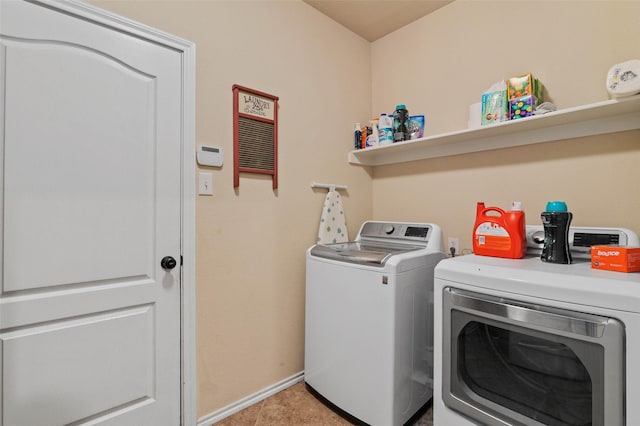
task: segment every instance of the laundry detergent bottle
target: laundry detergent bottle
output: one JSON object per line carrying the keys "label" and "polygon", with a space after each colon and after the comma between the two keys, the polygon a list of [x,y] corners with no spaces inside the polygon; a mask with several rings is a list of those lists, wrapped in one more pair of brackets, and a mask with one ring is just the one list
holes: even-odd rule
{"label": "laundry detergent bottle", "polygon": [[506,211],[496,207],[486,207],[484,202],[477,202],[476,219],[473,234],[473,249],[475,254],[479,255],[506,258],[518,259],[523,257],[526,253],[526,240],[525,217],[524,211],[522,211],[521,203],[516,201],[512,203],[512,207],[510,211]]}
{"label": "laundry detergent bottle", "polygon": [[397,142],[401,142],[410,139],[409,126],[409,112],[405,104],[398,104],[394,112],[393,120],[394,134],[393,139],[394,143]]}
{"label": "laundry detergent bottle", "polygon": [[381,113],[379,117],[379,145],[388,145],[393,143],[393,119],[385,113]]}
{"label": "laundry detergent bottle", "polygon": [[563,201],[552,201],[547,203],[545,211],[541,213],[541,218],[544,230],[544,242],[541,257],[542,261],[551,263],[568,264],[572,264],[572,257],[569,245],[569,229],[572,218],[572,213],[567,210],[567,204]]}

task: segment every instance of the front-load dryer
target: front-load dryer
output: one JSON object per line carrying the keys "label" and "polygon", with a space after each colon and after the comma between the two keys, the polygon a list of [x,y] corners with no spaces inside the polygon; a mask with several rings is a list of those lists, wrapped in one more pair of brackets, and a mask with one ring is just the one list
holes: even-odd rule
{"label": "front-load dryer", "polygon": [[437,225],[425,223],[364,222],[354,242],[312,246],[307,251],[306,277],[305,352],[305,383],[331,403],[355,418],[371,425],[391,426],[404,424],[432,397],[433,371],[433,281],[435,265],[445,257],[441,230]]}
{"label": "front-load dryer", "polygon": [[571,235],[574,264],[555,264],[541,261],[535,231],[528,232],[530,252],[522,259],[508,259],[471,255],[444,260],[435,269],[435,313],[434,396],[433,400],[434,424],[438,426],[544,426],[627,426],[640,425],[640,363],[640,274],[592,269],[587,250],[592,243],[600,244],[639,245],[637,236],[626,229],[572,228]]}

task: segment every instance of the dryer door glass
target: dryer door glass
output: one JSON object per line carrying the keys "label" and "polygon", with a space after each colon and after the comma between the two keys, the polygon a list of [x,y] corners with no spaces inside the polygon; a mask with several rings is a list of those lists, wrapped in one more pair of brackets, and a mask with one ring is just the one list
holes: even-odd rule
{"label": "dryer door glass", "polygon": [[[592,379],[588,369],[574,350],[565,344],[546,338],[542,338],[477,321],[467,321],[457,336],[457,363],[461,381],[469,387],[470,391],[501,406],[547,425],[570,426],[593,425],[593,403],[594,395]],[[581,343],[582,349],[596,359],[603,359],[603,347],[590,343]],[[596,374],[601,377],[602,369],[594,365]]]}
{"label": "dryer door glass", "polygon": [[443,343],[443,399],[446,405],[486,425],[606,426],[623,423],[624,415],[623,396],[624,326],[615,319],[526,303],[454,289],[444,289]]}

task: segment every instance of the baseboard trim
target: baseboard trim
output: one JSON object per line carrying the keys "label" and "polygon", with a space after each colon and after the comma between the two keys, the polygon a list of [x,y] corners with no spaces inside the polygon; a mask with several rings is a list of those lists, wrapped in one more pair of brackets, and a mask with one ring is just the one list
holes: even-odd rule
{"label": "baseboard trim", "polygon": [[255,393],[200,418],[198,420],[197,426],[209,426],[248,407],[261,401],[283,390],[300,382],[304,379],[304,371],[300,372],[281,381],[271,385]]}

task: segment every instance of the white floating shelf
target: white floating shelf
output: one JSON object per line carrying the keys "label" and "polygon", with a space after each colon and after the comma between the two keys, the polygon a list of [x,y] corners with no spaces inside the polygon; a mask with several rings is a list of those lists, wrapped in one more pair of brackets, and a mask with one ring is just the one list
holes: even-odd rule
{"label": "white floating shelf", "polygon": [[348,161],[353,164],[375,166],[498,149],[580,137],[640,129],[640,94],[631,97],[605,101],[534,116],[512,121],[508,121],[482,127],[441,134],[389,145],[352,151],[348,155]]}

